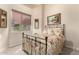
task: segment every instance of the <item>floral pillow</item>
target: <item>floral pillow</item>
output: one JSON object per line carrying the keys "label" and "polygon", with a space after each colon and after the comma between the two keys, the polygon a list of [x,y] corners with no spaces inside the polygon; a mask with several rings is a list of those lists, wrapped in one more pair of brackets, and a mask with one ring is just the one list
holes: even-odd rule
{"label": "floral pillow", "polygon": [[52,30],[54,29],[48,29],[48,34],[51,35],[55,35],[54,31]]}
{"label": "floral pillow", "polygon": [[53,28],[53,30],[55,34],[55,35],[60,36],[58,35],[63,34],[63,29],[61,28]]}

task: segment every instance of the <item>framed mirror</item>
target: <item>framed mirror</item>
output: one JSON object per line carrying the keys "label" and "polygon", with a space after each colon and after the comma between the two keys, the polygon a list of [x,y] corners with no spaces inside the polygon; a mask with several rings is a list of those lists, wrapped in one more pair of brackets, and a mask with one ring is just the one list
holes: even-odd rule
{"label": "framed mirror", "polygon": [[35,26],[34,24],[35,28],[35,29],[39,29],[39,19],[35,19]]}

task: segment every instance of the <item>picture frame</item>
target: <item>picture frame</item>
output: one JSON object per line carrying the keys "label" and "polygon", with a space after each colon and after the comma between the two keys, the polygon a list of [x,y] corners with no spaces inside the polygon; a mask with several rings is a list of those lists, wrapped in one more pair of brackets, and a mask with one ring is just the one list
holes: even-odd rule
{"label": "picture frame", "polygon": [[4,10],[0,9],[0,28],[6,28],[7,26],[7,12]]}
{"label": "picture frame", "polygon": [[47,25],[59,24],[61,24],[61,13],[58,13],[47,17]]}

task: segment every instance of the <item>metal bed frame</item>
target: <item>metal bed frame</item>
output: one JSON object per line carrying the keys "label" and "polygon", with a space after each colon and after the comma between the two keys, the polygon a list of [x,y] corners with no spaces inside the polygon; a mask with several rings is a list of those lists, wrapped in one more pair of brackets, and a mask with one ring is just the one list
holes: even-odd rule
{"label": "metal bed frame", "polygon": [[[24,33],[22,33],[22,50],[28,54],[29,55],[46,55],[47,53],[47,41],[48,37],[42,38],[34,36],[28,35]],[[36,52],[38,51],[34,48],[38,47],[39,53]],[[44,51],[42,51],[42,48],[45,48]],[[44,40],[44,42],[40,41],[43,40]],[[43,53],[41,52],[45,52]],[[39,39],[39,40],[38,41],[38,39]],[[42,47],[43,46],[45,47]]]}

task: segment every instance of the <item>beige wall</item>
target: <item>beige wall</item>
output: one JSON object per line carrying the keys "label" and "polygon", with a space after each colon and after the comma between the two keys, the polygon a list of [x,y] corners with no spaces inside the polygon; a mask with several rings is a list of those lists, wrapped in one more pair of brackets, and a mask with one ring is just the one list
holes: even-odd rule
{"label": "beige wall", "polygon": [[[18,45],[22,43],[22,39],[21,41],[22,37],[22,31],[14,31],[11,25],[11,21],[10,19],[10,24],[9,37],[9,47],[12,47]],[[10,9],[12,13],[12,9],[22,12],[27,14],[32,15],[32,9],[26,6],[19,4],[15,4],[11,5]],[[12,18],[12,14],[10,17]],[[24,32],[26,32],[25,30]]]}
{"label": "beige wall", "polygon": [[[31,21],[32,25],[32,32],[35,33],[41,33],[42,27],[41,28],[42,24],[42,5],[40,5],[37,7],[32,9],[32,23]],[[39,19],[39,29],[35,29],[34,26],[34,21],[35,19]]]}
{"label": "beige wall", "polygon": [[[78,25],[79,27],[79,25],[78,21],[79,23],[79,15],[78,17],[79,13],[79,5],[70,5],[66,4],[68,5],[58,4],[51,4],[53,5],[49,4],[51,5],[45,5],[44,9],[45,7],[44,12],[44,25],[47,24],[47,16],[49,16],[57,13],[61,13],[61,23],[64,24],[65,24],[65,37],[67,41],[69,41],[69,43],[67,43],[67,47],[68,46],[72,48],[78,49],[79,51],[79,44],[78,46],[79,40],[79,35],[78,37],[79,33],[78,29],[79,30]],[[37,7],[32,9],[26,8],[24,7],[24,9],[20,9],[23,8],[23,6],[18,5],[20,6],[18,7],[19,6],[15,7],[14,5],[14,8],[21,11],[25,11],[26,9],[26,13],[32,14],[32,19],[31,24],[32,22],[31,26],[32,24],[31,30],[32,28],[33,33],[41,33],[42,27],[42,18],[43,20],[42,16],[43,18],[42,11],[43,13],[42,8],[42,6],[41,5]],[[35,18],[38,18],[39,20],[39,29],[34,29],[34,22]]]}
{"label": "beige wall", "polygon": [[[55,5],[51,4],[53,5],[45,5],[44,10],[44,12],[41,10],[43,10],[41,5],[38,7],[32,9],[28,7],[25,7],[21,5],[0,5],[0,9],[1,8],[7,11],[8,15],[7,14],[8,19],[7,17],[8,22],[7,26],[8,24],[7,28],[0,28],[0,52],[6,50],[4,49],[8,48],[8,40],[9,42],[10,41],[9,45],[13,45],[17,43],[18,41],[18,44],[22,42],[19,40],[20,37],[21,40],[21,35],[20,35],[19,34],[22,34],[20,33],[22,32],[14,32],[11,28],[11,17],[12,19],[11,13],[11,9],[14,9],[22,12],[27,13],[31,15],[32,15],[32,19],[31,24],[32,22],[31,26],[32,24],[31,28],[34,34],[35,33],[38,32],[36,33],[41,33],[42,27],[42,20],[43,18],[42,11],[44,14],[44,25],[47,24],[47,16],[49,16],[57,13],[61,13],[61,23],[64,24],[65,24],[65,34],[66,40],[67,40],[73,43],[74,44],[68,43],[67,46],[78,49],[79,51],[79,44],[78,46],[79,40],[79,30],[78,32],[79,28],[78,29],[79,25],[79,5],[59,5],[53,4]],[[40,24],[39,29],[34,29],[34,19],[37,18],[39,19],[39,26]],[[9,40],[8,39],[8,33],[9,35]],[[20,36],[18,38],[17,37],[18,35]],[[17,33],[17,36],[15,34]],[[11,32],[9,31],[12,30]],[[10,36],[11,35],[13,36]]]}
{"label": "beige wall", "polygon": [[6,11],[7,11],[7,28],[0,28],[0,52],[4,51],[7,47],[8,49],[8,39],[9,27],[9,20],[11,19],[10,16],[10,6],[8,5],[0,5],[0,8]]}
{"label": "beige wall", "polygon": [[45,12],[44,17],[45,24],[47,24],[47,16],[49,16],[57,13],[61,13],[61,23],[64,24],[65,24],[65,36],[67,41],[69,41],[69,43],[67,43],[67,46],[75,49],[79,50],[79,5],[70,5],[66,4],[68,5],[62,5],[64,4],[60,5],[53,4],[51,5],[45,5],[45,10],[44,14]]}
{"label": "beige wall", "polygon": [[6,11],[7,11],[7,28],[0,28],[0,52],[1,52],[7,49],[8,47],[13,46],[19,44],[21,44],[21,36],[22,38],[21,33],[20,31],[17,32],[12,30],[11,25],[12,13],[11,14],[12,10],[12,9],[16,9],[15,10],[23,12],[31,15],[32,11],[33,10],[27,7],[28,6],[24,7],[23,5],[18,4],[10,5],[12,4],[8,5],[10,4],[5,5],[7,4],[1,4],[0,7],[2,9]]}

